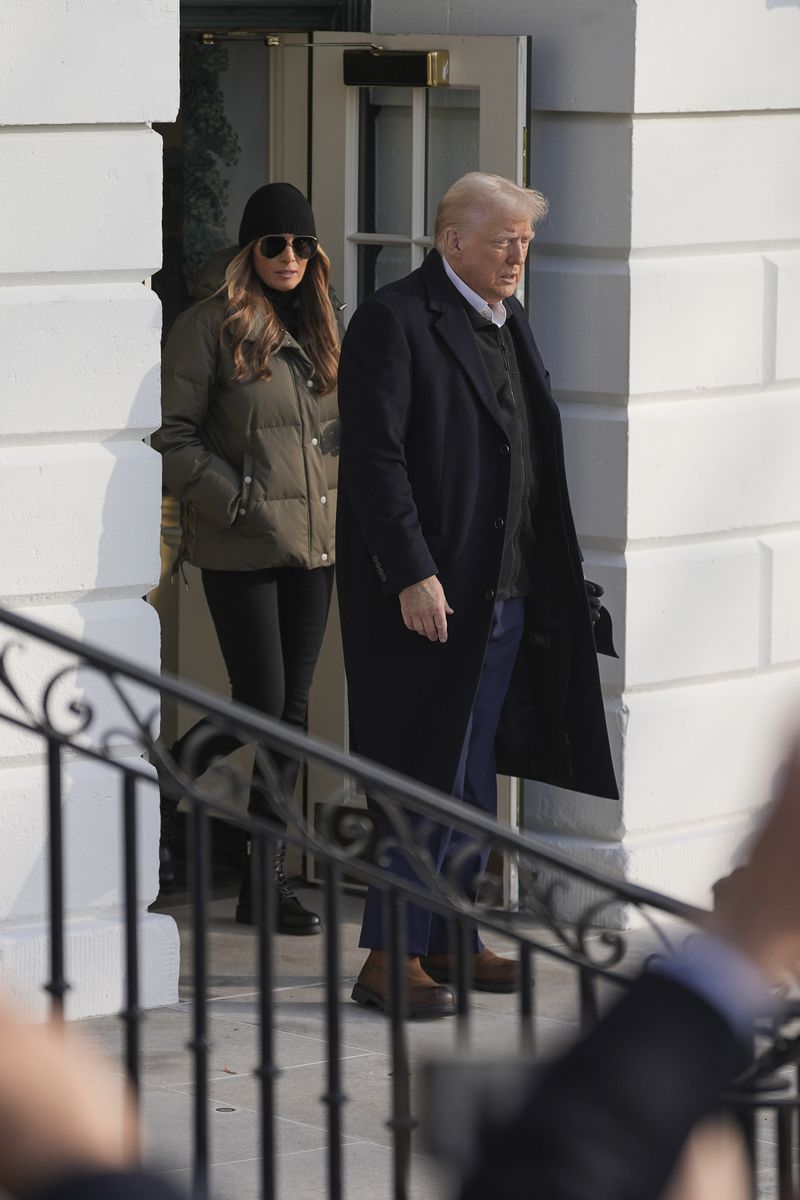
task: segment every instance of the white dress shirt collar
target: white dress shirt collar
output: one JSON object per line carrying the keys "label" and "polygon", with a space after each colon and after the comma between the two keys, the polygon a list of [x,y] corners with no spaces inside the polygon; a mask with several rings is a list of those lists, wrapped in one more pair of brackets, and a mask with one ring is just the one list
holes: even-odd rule
{"label": "white dress shirt collar", "polygon": [[507,318],[507,311],[502,301],[491,305],[470,288],[455,272],[443,255],[442,260],[446,274],[458,291],[479,314],[492,322],[499,327],[503,326]]}

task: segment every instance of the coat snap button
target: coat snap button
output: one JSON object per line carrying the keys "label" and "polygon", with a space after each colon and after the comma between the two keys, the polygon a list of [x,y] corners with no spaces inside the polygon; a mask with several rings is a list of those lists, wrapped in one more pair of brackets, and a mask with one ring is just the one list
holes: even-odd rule
{"label": "coat snap button", "polygon": [[318,439],[314,436],[311,440],[311,445],[315,446],[318,445]]}
{"label": "coat snap button", "polygon": [[320,497],[320,501],[323,505],[327,503],[327,496],[324,495]]}
{"label": "coat snap button", "polygon": [[328,554],[324,551],[321,555],[321,561],[327,561],[328,557]]}
{"label": "coat snap button", "polygon": [[306,385],[309,389],[314,387],[314,383],[312,379],[307,379],[306,381]]}
{"label": "coat snap button", "polygon": [[494,527],[499,530],[503,528],[505,523],[503,518],[498,516],[494,522]]}
{"label": "coat snap button", "polygon": [[244,482],[248,484],[252,483],[252,479],[249,475],[244,477]]}
{"label": "coat snap button", "polygon": [[487,589],[485,593],[485,599],[490,600],[494,599],[495,593],[493,589]]}
{"label": "coat snap button", "polygon": [[239,515],[243,515],[242,516],[246,514],[246,508],[243,507],[239,509]]}
{"label": "coat snap button", "polygon": [[500,451],[501,455],[508,455],[510,452],[510,446],[507,442],[500,445]]}

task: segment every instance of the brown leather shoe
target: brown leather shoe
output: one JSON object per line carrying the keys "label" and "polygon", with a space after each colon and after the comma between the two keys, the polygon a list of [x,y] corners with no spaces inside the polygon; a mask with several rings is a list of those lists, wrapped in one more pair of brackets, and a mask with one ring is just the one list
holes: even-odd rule
{"label": "brown leather shoe", "polygon": [[[520,985],[519,963],[515,960],[501,957],[485,947],[472,957],[472,985],[475,990],[497,993],[510,993],[518,990]],[[423,968],[433,980],[441,982],[453,982],[455,978],[456,966],[455,956],[448,954],[422,956],[420,961]]]}
{"label": "brown leather shoe", "polygon": [[[454,1015],[456,1011],[455,1000],[451,991],[437,983],[422,970],[419,957],[408,957],[406,961],[406,1016],[410,1019],[428,1019]],[[385,1013],[391,1012],[391,1002],[389,980],[389,954],[383,951],[371,950],[352,992],[352,999],[362,1005],[374,1007]]]}

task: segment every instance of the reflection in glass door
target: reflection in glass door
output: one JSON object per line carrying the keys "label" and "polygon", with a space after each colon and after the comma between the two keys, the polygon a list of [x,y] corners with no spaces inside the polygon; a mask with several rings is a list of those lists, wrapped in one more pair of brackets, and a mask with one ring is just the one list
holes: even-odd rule
{"label": "reflection in glass door", "polygon": [[440,197],[459,176],[480,166],[479,89],[451,87],[444,90],[368,87],[359,89],[358,144],[358,229],[347,239],[356,252],[357,299],[358,303],[373,291],[418,267],[432,242],[436,206]]}
{"label": "reflection in glass door", "polygon": [[[381,35],[380,46],[387,51],[448,51],[450,84],[427,88],[391,86],[356,87],[344,85],[343,56],[336,33],[315,33],[312,71],[311,184],[319,235],[332,260],[334,287],[347,306],[346,319],[369,292],[420,266],[432,242],[433,216],[440,196],[455,179],[473,168],[522,181],[524,129],[526,125],[526,39],[518,37],[469,37],[439,34]],[[349,35],[348,43],[374,44],[375,35]]]}
{"label": "reflection in glass door", "polygon": [[426,91],[425,208],[425,234],[433,238],[435,214],[439,199],[450,186],[465,173],[480,168],[480,134],[479,123],[480,91],[474,88],[451,88],[444,90]]}

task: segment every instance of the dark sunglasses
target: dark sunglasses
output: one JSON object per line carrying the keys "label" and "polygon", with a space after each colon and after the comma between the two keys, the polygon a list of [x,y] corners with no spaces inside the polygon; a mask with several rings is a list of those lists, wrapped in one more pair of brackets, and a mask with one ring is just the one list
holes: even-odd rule
{"label": "dark sunglasses", "polygon": [[260,251],[263,257],[270,259],[277,257],[282,254],[288,245],[292,247],[293,251],[297,258],[307,260],[312,258],[317,252],[319,243],[316,237],[308,235],[295,236],[291,239],[281,235],[267,235],[260,240]]}

